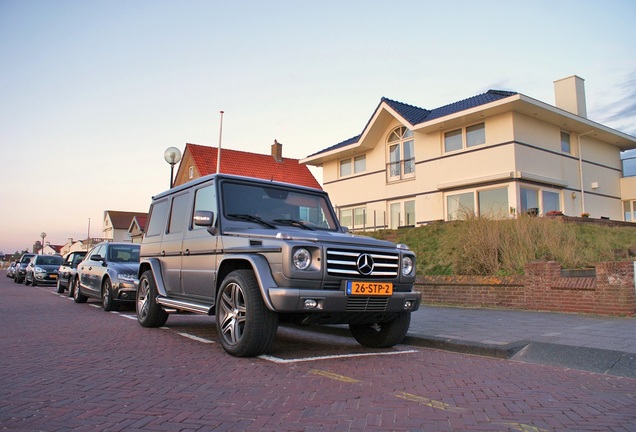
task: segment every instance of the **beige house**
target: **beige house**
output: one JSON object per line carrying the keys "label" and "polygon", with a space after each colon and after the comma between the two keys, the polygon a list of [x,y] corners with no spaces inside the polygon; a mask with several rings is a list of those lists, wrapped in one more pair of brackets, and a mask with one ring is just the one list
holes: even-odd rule
{"label": "beige house", "polygon": [[627,190],[628,185],[622,177],[621,151],[636,148],[636,138],[587,119],[583,79],[573,76],[554,82],[556,107],[516,92],[494,90],[435,109],[429,110],[382,98],[361,134],[304,158],[300,163],[323,167],[323,187],[329,194],[343,224],[354,229],[372,229],[422,225],[433,221],[460,219],[468,214],[505,218],[524,213],[543,215],[553,210],[574,217],[586,213],[592,217],[624,220],[625,203],[636,205],[636,183]]}
{"label": "beige house", "polygon": [[133,234],[130,230],[134,218],[143,219],[147,218],[147,213],[106,210],[104,213],[103,228],[103,237],[106,241],[123,242],[132,242],[131,234]]}

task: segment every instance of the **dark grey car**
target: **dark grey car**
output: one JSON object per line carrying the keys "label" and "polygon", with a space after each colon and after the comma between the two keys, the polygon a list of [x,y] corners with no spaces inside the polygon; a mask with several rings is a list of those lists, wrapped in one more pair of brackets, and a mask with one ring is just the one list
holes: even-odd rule
{"label": "dark grey car", "polygon": [[139,266],[140,244],[113,242],[105,242],[97,245],[90,250],[78,265],[71,289],[75,303],[85,303],[89,297],[101,299],[103,310],[108,311],[118,310],[122,302],[134,302],[136,297],[136,283]]}
{"label": "dark grey car", "polygon": [[72,251],[65,255],[64,260],[58,271],[57,288],[57,293],[62,293],[67,289],[69,289],[69,297],[73,296],[72,290],[70,288],[72,285],[72,281],[76,273],[77,266],[84,258],[87,252],[85,251]]}
{"label": "dark grey car", "polygon": [[56,284],[58,275],[58,270],[63,261],[63,257],[56,255],[46,255],[38,254],[31,259],[26,268],[24,284],[36,286],[39,284]]}
{"label": "dark grey car", "polygon": [[26,268],[31,259],[36,255],[32,253],[24,253],[21,257],[16,266],[14,277],[14,283],[23,283],[25,279],[26,272]]}

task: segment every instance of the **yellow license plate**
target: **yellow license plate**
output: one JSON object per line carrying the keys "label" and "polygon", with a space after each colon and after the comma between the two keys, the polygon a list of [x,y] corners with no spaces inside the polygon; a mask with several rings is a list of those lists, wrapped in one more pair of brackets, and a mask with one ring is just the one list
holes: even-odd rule
{"label": "yellow license plate", "polygon": [[389,282],[373,282],[351,281],[347,281],[346,288],[346,294],[354,296],[391,296],[393,291],[393,284]]}

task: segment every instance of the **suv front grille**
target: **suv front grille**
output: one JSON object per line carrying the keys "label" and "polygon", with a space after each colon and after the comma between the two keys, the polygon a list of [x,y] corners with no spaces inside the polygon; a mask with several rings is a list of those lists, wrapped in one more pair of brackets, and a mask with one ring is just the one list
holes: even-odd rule
{"label": "suv front grille", "polygon": [[388,297],[349,297],[347,300],[346,312],[384,312],[388,304]]}
{"label": "suv front grille", "polygon": [[[397,277],[399,268],[399,255],[392,253],[369,252],[352,250],[336,249],[327,249],[327,273],[332,276],[364,278],[381,278],[388,279]],[[358,267],[358,258],[365,254],[369,255],[373,262],[373,270],[368,274],[363,274]]]}

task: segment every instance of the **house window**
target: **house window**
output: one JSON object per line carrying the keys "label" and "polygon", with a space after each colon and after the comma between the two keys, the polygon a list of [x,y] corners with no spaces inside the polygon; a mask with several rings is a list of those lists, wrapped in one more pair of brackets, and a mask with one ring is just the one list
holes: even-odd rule
{"label": "house window", "polygon": [[363,155],[352,158],[345,159],[340,161],[340,177],[350,176],[352,173],[357,174],[366,171],[366,155]]}
{"label": "house window", "polygon": [[478,215],[481,217],[493,219],[502,219],[508,217],[509,213],[508,188],[506,187],[495,188],[478,190],[474,192],[467,192],[458,194],[448,195],[446,200],[447,210],[447,220],[465,220]]}
{"label": "house window", "polygon": [[366,207],[359,207],[357,208],[349,208],[340,210],[340,221],[341,225],[348,227],[352,229],[361,229],[366,227]]}
{"label": "house window", "polygon": [[560,193],[555,191],[544,189],[535,189],[520,187],[520,197],[521,213],[533,215],[545,214],[550,211],[557,211],[561,210],[560,201]]}
{"label": "house window", "polygon": [[389,205],[390,219],[390,229],[396,229],[403,226],[415,226],[416,222],[415,217],[415,202],[413,199],[408,201],[400,202],[394,202]]}
{"label": "house window", "polygon": [[503,188],[489,189],[478,191],[478,202],[479,214],[480,216],[492,219],[502,219],[507,217],[509,213],[508,196],[508,187]]}
{"label": "house window", "polygon": [[631,222],[636,222],[636,201],[623,201],[624,219],[624,221]]}
{"label": "house window", "polygon": [[560,135],[561,137],[561,151],[565,153],[571,153],[570,136],[570,134],[566,132],[561,131]]}
{"label": "house window", "polygon": [[389,134],[388,142],[389,160],[387,167],[387,176],[389,181],[391,181],[414,177],[415,173],[415,164],[414,145],[413,132],[405,127],[398,127]]}
{"label": "house window", "polygon": [[457,194],[447,196],[447,220],[451,221],[456,220],[464,220],[474,216],[475,214],[474,193],[472,192]]}
{"label": "house window", "polygon": [[194,167],[192,166],[190,166],[188,172],[189,179],[193,179],[194,175]]}
{"label": "house window", "polygon": [[[485,144],[485,123],[481,123],[471,126],[450,131],[444,134],[444,149],[446,153],[457,151],[462,149],[479,145]],[[464,142],[466,143],[464,147]]]}

